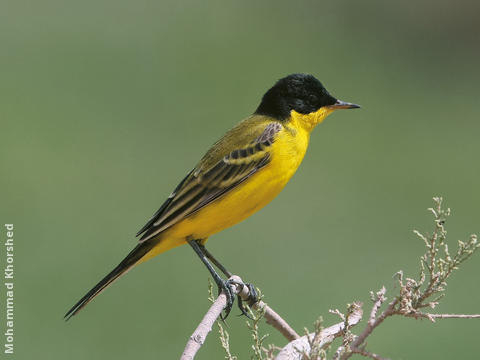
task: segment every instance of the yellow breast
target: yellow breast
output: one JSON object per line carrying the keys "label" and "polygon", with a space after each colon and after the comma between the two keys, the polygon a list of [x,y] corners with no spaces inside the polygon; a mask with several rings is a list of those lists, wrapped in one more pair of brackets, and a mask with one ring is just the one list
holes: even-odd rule
{"label": "yellow breast", "polygon": [[212,235],[245,219],[269,203],[285,186],[297,169],[303,159],[308,146],[309,136],[308,132],[300,128],[292,128],[281,131],[272,146],[270,153],[270,163],[249,179],[223,197],[172,227],[165,236],[172,236],[180,239],[190,237],[197,239],[205,239]]}

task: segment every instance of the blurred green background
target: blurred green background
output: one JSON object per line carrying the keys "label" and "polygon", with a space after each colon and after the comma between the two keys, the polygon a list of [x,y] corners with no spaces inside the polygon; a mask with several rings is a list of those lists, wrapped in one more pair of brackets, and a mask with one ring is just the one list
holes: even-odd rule
{"label": "blurred green background", "polygon": [[[479,231],[479,147],[479,2],[469,1],[404,2],[314,1],[3,1],[0,6],[1,222],[15,224],[15,359],[178,359],[187,340],[207,308],[207,272],[189,247],[180,247],[135,269],[105,292],[68,324],[61,319],[67,309],[128,253],[135,243],[134,235],[209,146],[229,128],[254,110],[264,92],[279,78],[296,71],[315,74],[336,97],[363,105],[361,110],[335,113],[313,132],[310,150],[294,179],[274,202],[250,219],[211,238],[208,248],[235,272],[262,289],[266,300],[299,331],[323,314],[327,325],[338,320],[328,310],[356,300],[368,301],[368,292],[385,284],[392,295],[392,275],[400,269],[415,277],[423,245],[412,235],[412,229],[431,230],[431,217],[426,211],[433,195],[443,195],[454,213],[447,225],[452,242]],[[429,358],[434,359],[473,358],[477,351],[480,322],[464,320],[423,321],[392,319],[384,324],[369,341],[369,349],[396,359]],[[438,310],[442,312],[479,312],[480,288],[478,284],[479,258],[473,258],[450,281],[448,293]],[[232,351],[242,359],[249,358],[250,335],[243,318],[229,317]],[[201,350],[198,359],[224,358],[215,333]],[[265,324],[270,341],[281,347],[286,342]]]}

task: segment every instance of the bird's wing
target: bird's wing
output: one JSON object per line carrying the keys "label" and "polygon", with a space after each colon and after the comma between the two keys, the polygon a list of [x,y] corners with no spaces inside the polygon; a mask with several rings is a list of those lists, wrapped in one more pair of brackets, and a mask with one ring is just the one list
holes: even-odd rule
{"label": "bird's wing", "polygon": [[233,189],[268,164],[270,160],[270,149],[275,139],[275,135],[283,128],[280,123],[275,122],[268,125],[261,134],[246,146],[233,150],[207,169],[199,167],[192,170],[182,181],[154,215],[137,234],[137,236],[143,234],[139,240],[141,242],[151,239],[161,232],[201,209]]}

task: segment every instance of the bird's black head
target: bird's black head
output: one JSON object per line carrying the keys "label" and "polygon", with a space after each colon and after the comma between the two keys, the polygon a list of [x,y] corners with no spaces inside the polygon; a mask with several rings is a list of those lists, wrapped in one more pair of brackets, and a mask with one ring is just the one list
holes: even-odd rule
{"label": "bird's black head", "polygon": [[259,106],[255,112],[255,114],[270,116],[279,120],[283,120],[289,117],[292,110],[304,114],[308,114],[316,111],[322,107],[334,105],[337,103],[337,99],[330,95],[321,82],[311,75],[305,74],[292,74],[277,81],[277,83],[265,93]]}

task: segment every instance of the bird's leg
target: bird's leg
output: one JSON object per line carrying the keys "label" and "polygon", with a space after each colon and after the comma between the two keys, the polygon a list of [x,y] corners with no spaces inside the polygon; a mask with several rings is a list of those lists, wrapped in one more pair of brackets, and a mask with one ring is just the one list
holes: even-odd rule
{"label": "bird's leg", "polygon": [[[207,258],[208,257],[204,252],[205,247],[199,244],[198,240],[186,240],[189,244],[194,250],[211,274],[216,284],[217,284],[219,293],[223,290],[227,298],[227,301],[225,309],[225,316],[222,316],[222,320],[225,320],[228,316],[231,310],[234,300],[234,296],[233,292],[231,288],[231,280],[223,280],[218,274],[210,263]],[[223,270],[224,269],[222,265]]]}
{"label": "bird's leg", "polygon": [[203,253],[219,270],[224,273],[226,277],[230,278],[233,274],[224,267],[212,254],[208,251],[204,245],[198,242],[198,244],[201,249]]}
{"label": "bird's leg", "polygon": [[[234,275],[224,267],[206,248],[203,244],[197,241],[197,243],[204,255],[222,272],[229,278]],[[256,290],[254,286],[250,283],[246,283],[242,286],[247,286],[249,290],[249,296],[247,300],[248,305],[251,306],[257,302],[258,302],[258,295]],[[243,301],[239,295],[238,298],[238,306],[241,312],[241,314],[246,316],[250,318],[243,305]]]}

